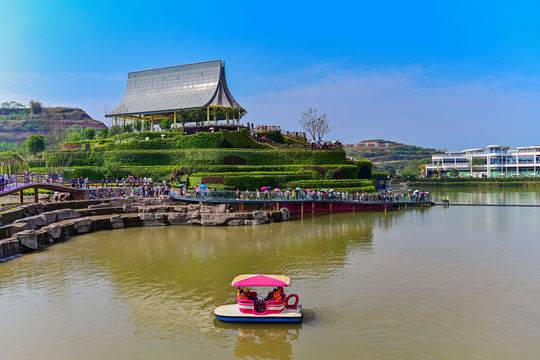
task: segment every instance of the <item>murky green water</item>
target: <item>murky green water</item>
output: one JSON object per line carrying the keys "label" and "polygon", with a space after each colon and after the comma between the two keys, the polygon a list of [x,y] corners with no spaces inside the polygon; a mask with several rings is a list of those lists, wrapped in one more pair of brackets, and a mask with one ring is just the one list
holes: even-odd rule
{"label": "murky green water", "polygon": [[[540,356],[540,208],[435,207],[431,209],[383,213],[342,214],[258,227],[222,228],[172,227],[117,230],[81,236],[43,251],[0,264],[0,359],[199,359],[259,358],[280,359],[535,359]],[[307,316],[300,326],[224,325],[213,321],[212,311],[215,306],[233,301],[233,289],[228,285],[234,275],[252,272],[283,273],[293,277],[292,291],[299,293]]]}

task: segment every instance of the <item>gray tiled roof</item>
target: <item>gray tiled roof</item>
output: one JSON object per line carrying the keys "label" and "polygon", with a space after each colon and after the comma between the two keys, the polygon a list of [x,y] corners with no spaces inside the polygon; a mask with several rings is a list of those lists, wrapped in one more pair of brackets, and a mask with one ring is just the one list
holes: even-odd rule
{"label": "gray tiled roof", "polygon": [[127,86],[122,101],[107,117],[135,114],[145,114],[169,112],[182,109],[190,109],[216,105],[233,108],[241,108],[230,92],[227,86],[223,60],[210,61],[128,73]]}

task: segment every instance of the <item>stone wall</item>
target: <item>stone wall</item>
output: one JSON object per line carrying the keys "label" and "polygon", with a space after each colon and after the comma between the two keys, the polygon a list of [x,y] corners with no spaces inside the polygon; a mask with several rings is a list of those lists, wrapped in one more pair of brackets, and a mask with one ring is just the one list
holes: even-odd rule
{"label": "stone wall", "polygon": [[[133,227],[165,226],[169,225],[228,226],[256,225],[289,220],[288,210],[274,211],[259,210],[250,212],[236,212],[226,204],[218,205],[184,204],[172,203],[169,198],[160,199],[118,198],[105,201],[107,202],[95,201],[89,202],[85,201],[77,202],[74,208],[54,209],[43,204],[37,204],[19,211],[27,216],[15,220],[10,224],[0,227],[0,259],[14,256],[24,251],[37,250],[54,243],[76,235],[97,231]],[[84,204],[84,209],[78,206]]]}

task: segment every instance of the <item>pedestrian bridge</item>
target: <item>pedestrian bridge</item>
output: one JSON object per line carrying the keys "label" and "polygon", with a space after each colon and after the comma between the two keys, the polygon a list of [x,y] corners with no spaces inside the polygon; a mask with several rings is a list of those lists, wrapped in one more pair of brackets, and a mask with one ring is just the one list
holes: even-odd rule
{"label": "pedestrian bridge", "polygon": [[24,200],[23,195],[23,191],[29,189],[34,189],[34,202],[37,203],[39,199],[38,200],[38,195],[39,189],[41,189],[71,194],[74,200],[81,200],[85,199],[85,192],[90,189],[73,188],[62,184],[42,182],[31,182],[27,183],[16,184],[5,188],[0,193],[0,197],[8,195],[19,194],[19,203],[23,204]]}

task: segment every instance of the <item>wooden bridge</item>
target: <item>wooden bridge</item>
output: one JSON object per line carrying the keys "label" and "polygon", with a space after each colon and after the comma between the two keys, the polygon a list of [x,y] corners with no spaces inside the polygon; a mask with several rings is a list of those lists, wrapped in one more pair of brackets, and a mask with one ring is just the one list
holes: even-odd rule
{"label": "wooden bridge", "polygon": [[14,194],[19,193],[19,203],[22,204],[24,203],[23,191],[29,189],[34,189],[34,202],[38,203],[39,200],[38,195],[39,189],[41,189],[71,194],[74,200],[81,200],[85,199],[85,192],[90,189],[74,188],[70,187],[59,184],[43,182],[31,182],[29,183],[16,184],[7,188],[0,192],[0,197]]}

